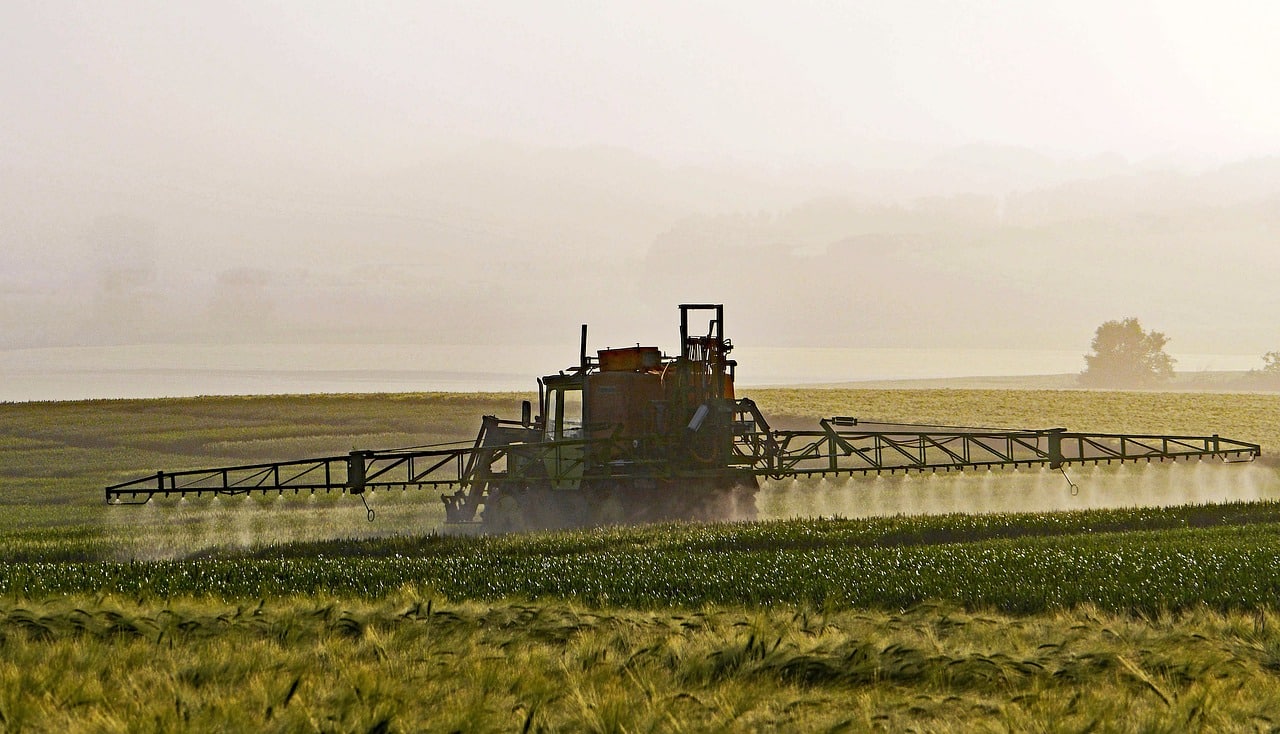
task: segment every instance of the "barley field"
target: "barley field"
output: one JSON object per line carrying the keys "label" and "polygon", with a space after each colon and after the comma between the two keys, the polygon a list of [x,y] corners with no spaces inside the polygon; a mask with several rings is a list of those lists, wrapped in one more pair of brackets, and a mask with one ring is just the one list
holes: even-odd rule
{"label": "barley field", "polygon": [[233,604],[186,598],[165,601],[73,596],[36,602],[0,601],[0,726],[13,731],[568,731],[572,732],[765,731],[1270,731],[1280,723],[1280,617],[1270,610],[1221,614],[1204,609],[1149,617],[1109,614],[1086,605],[1032,616],[966,610],[938,602],[896,611],[708,607],[654,611],[519,601],[449,602],[404,591],[372,602],[328,597],[287,597]]}
{"label": "barley field", "polygon": [[[872,731],[1269,731],[1280,727],[1280,490],[1274,466],[1185,464],[1077,471],[1078,496],[1055,474],[1025,471],[766,485],[761,494],[763,522],[639,527],[493,537],[440,536],[440,500],[428,492],[377,492],[372,524],[358,501],[337,495],[158,501],[142,507],[106,507],[104,484],[164,470],[470,440],[483,413],[513,414],[522,394],[303,396],[0,404],[0,731]],[[1279,400],[1271,395],[943,390],[760,390],[751,394],[779,427],[836,414],[874,420],[1165,433],[1216,433],[1262,444],[1265,457],[1280,449]]]}

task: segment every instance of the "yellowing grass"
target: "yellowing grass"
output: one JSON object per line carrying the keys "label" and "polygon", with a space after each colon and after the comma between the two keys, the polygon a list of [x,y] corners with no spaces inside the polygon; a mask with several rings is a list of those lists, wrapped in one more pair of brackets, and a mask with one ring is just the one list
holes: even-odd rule
{"label": "yellowing grass", "polygon": [[156,730],[547,731],[933,730],[1147,731],[1161,729],[1218,731],[1273,726],[1280,706],[1280,620],[1270,613],[1227,615],[1199,612],[1147,620],[1111,616],[1086,608],[1035,617],[1011,617],[928,604],[900,614],[707,608],[659,613],[501,602],[449,604],[409,594],[379,602],[290,598],[238,606],[182,598],[162,605],[78,598],[39,603],[0,603],[0,725],[8,729],[63,732]]}

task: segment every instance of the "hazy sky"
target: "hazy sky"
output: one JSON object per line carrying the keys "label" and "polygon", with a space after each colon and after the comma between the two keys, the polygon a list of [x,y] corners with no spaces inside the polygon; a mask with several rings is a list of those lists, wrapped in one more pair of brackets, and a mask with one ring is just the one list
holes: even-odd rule
{"label": "hazy sky", "polygon": [[676,161],[728,157],[783,164],[846,157],[859,161],[889,142],[946,146],[982,142],[1030,146],[1052,153],[1083,156],[1112,151],[1132,157],[1166,154],[1231,157],[1280,150],[1280,60],[1273,45],[1280,34],[1280,5],[1260,2],[919,2],[551,2],[523,3],[142,2],[82,3],[10,0],[0,8],[0,45],[3,151],[9,162],[56,168],[78,159],[144,167],[164,161],[195,166],[214,154],[248,166],[263,156],[337,167],[387,165],[463,138],[499,138],[554,145],[608,144]]}
{"label": "hazy sky", "polygon": [[[928,165],[967,146],[985,146],[967,160],[1005,174],[963,179],[984,195],[1018,194],[1042,185],[1169,166],[1194,174],[1231,161],[1280,154],[1280,4],[1256,2],[743,2],[75,2],[0,2],[0,300],[1,345],[73,339],[153,339],[199,319],[251,326],[270,317],[313,331],[332,323],[394,323],[409,304],[461,324],[447,339],[509,314],[511,294],[527,291],[521,330],[551,305],[549,283],[559,276],[575,301],[646,295],[619,288],[655,241],[697,249],[689,217],[711,217],[711,238],[742,230],[756,246],[821,248],[868,229],[822,230],[801,243],[779,225],[762,242],[736,220],[723,228],[714,217],[761,211],[767,221],[816,196],[874,196],[907,201],[943,190]],[[1133,299],[1103,300],[1081,289],[1055,294],[1055,306],[1077,321],[1072,332],[1041,330],[1036,347],[1081,348],[1099,318],[1149,315],[1161,327],[1205,350],[1230,351],[1233,345],[1213,327],[1215,307],[1254,308],[1239,288],[1193,287],[1178,301],[1135,276]],[[1241,268],[1274,225],[1262,203],[1279,194],[1274,169],[1261,169],[1228,204],[1253,207],[1230,262]],[[937,234],[893,264],[909,291],[922,264],[950,277],[927,247],[973,246],[973,268],[997,272],[1009,258],[980,242],[944,243]],[[1160,198],[1141,183],[1112,186],[1114,201],[1080,195],[1082,218]],[[1202,217],[1195,232],[1168,239],[1182,263],[1214,247],[1218,223]],[[661,291],[660,299],[732,299],[731,278],[718,278],[721,289]],[[1003,281],[1059,269],[1048,250],[1042,261],[1024,253]],[[1042,280],[990,302],[999,311],[1026,312]],[[957,280],[938,302],[997,296],[982,283]],[[1272,282],[1280,264],[1273,255],[1241,274]],[[857,342],[862,327],[854,310],[830,330]],[[1076,234],[1054,231],[1039,240],[1070,248]],[[1127,271],[1109,273],[1108,293],[1129,288]],[[915,329],[907,346],[928,346],[930,329]],[[574,264],[562,273],[539,261],[554,255]],[[792,280],[803,298],[803,272],[762,274]],[[1082,258],[1067,276],[1080,283],[1091,261]],[[590,318],[600,307],[581,304],[568,319]],[[1018,231],[997,237],[1003,248],[1018,247]],[[1239,348],[1247,352],[1273,343],[1268,335]]]}

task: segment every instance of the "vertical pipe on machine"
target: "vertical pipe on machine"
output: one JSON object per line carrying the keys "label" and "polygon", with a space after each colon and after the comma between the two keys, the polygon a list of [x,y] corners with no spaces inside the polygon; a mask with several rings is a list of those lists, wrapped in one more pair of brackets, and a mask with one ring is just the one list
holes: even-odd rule
{"label": "vertical pipe on machine", "polygon": [[688,328],[687,324],[688,318],[688,307],[682,304],[680,307],[681,318],[680,329],[680,344],[681,356],[689,357],[688,346]]}
{"label": "vertical pipe on machine", "polygon": [[1065,429],[1051,429],[1048,433],[1048,456],[1051,469],[1058,469],[1062,468],[1064,461],[1062,450],[1062,434]]}
{"label": "vertical pipe on machine", "polygon": [[348,457],[347,478],[347,490],[354,495],[360,495],[365,491],[366,475],[365,455],[369,452],[361,451],[351,451]]}

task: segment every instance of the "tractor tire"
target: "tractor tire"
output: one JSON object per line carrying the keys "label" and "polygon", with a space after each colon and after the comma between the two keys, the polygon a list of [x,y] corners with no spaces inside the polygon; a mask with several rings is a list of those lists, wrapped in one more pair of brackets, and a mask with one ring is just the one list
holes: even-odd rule
{"label": "tractor tire", "polygon": [[591,513],[591,525],[597,527],[617,526],[627,524],[629,520],[623,499],[618,488],[610,488],[596,494]]}
{"label": "tractor tire", "polygon": [[482,517],[483,526],[486,532],[497,534],[520,532],[526,530],[528,525],[523,506],[517,496],[511,493],[505,492],[487,502]]}

